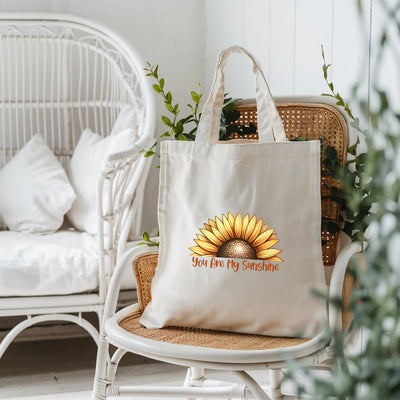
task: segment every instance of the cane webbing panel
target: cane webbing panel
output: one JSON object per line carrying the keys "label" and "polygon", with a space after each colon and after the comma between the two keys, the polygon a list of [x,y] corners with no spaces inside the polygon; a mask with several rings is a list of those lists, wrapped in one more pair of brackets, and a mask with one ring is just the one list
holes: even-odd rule
{"label": "cane webbing panel", "polygon": [[[353,269],[356,266],[365,272],[366,268],[366,261],[364,256],[361,253],[351,259],[345,276],[343,285],[342,294],[342,328],[344,332],[348,328],[353,317],[352,311],[350,308],[350,303],[352,295],[353,288],[358,287],[358,281],[355,279]],[[361,302],[360,298],[357,299],[357,305]]]}
{"label": "cane webbing panel", "polygon": [[354,284],[354,278],[351,273],[347,272],[345,276],[343,284],[342,299],[342,330],[345,331],[349,326],[352,319],[353,315],[349,307],[351,295]]}
{"label": "cane webbing panel", "polygon": [[141,312],[134,312],[119,322],[120,327],[133,334],[147,339],[176,344],[212,348],[219,349],[242,350],[264,350],[289,347],[301,344],[310,340],[308,339],[289,338],[242,334],[227,332],[188,328],[178,328],[170,327],[159,329],[147,329],[139,323]]}
{"label": "cane webbing panel", "polygon": [[[340,112],[332,106],[324,104],[314,104],[295,103],[291,104],[277,104],[277,108],[282,120],[288,140],[295,140],[301,138],[309,140],[318,140],[321,138],[325,138],[325,145],[334,147],[337,152],[337,159],[340,164],[344,165],[346,160],[348,137],[346,122]],[[321,216],[323,221],[331,220],[336,222],[339,220],[340,208],[337,203],[325,196],[330,196],[332,187],[340,187],[339,183],[330,177],[321,173]],[[332,233],[324,229],[321,233],[323,261],[324,265],[333,265],[336,260],[336,256],[337,244],[339,232]],[[235,108],[240,112],[240,117],[234,124],[247,125],[253,123],[257,128],[257,109],[256,104],[250,104],[246,105],[240,105]],[[240,136],[234,133],[231,138],[244,138],[252,140],[258,140],[258,134]],[[326,172],[325,166],[321,172]]]}
{"label": "cane webbing panel", "polygon": [[151,299],[151,286],[152,280],[154,276],[156,268],[158,264],[158,253],[157,252],[148,254],[144,256],[140,257],[133,262],[133,270],[135,277],[136,281],[138,301],[141,309],[143,311]]}

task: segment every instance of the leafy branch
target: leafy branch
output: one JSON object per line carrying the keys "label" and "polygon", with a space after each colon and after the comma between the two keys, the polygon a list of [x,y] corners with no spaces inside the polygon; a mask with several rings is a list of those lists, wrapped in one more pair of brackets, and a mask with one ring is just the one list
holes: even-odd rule
{"label": "leafy branch", "polygon": [[[165,86],[165,82],[164,78],[160,78],[158,72],[158,65],[154,66],[147,62],[148,68],[144,68],[147,72],[146,76],[149,76],[155,79],[157,83],[153,85],[153,90],[163,98],[165,108],[172,115],[169,117],[164,114],[161,118],[163,122],[169,130],[162,134],[161,137],[172,137],[176,140],[194,140],[200,118],[199,107],[203,95],[200,84],[198,84],[198,91],[191,91],[191,97],[194,104],[186,104],[191,111],[189,115],[183,118],[178,119],[180,111],[178,103],[173,104],[173,98],[170,91],[166,92],[164,88]],[[185,132],[185,128],[193,122],[195,126],[189,132]]]}
{"label": "leafy branch", "polygon": [[[144,241],[137,244],[139,246],[144,245],[148,245],[146,246],[152,247],[159,246],[159,242],[155,241],[150,238],[150,234],[146,231],[145,231],[142,236]],[[159,232],[158,231],[157,236],[159,236]]]}
{"label": "leafy branch", "polygon": [[[326,146],[323,153],[325,157],[322,162],[324,169],[322,173],[332,177],[340,182],[341,188],[331,187],[331,196],[327,196],[341,207],[341,216],[337,225],[335,221],[329,221],[328,232],[334,230],[336,225],[354,241],[364,241],[364,234],[368,224],[368,218],[371,213],[371,208],[377,197],[372,194],[366,172],[366,153],[357,153],[359,143],[361,143],[358,136],[356,143],[347,149],[349,156],[344,166],[338,162],[337,153],[336,149],[331,146]],[[342,107],[351,120],[350,125],[358,132],[364,136],[368,134],[367,130],[360,128],[359,119],[355,117],[347,102],[343,98],[335,89],[334,84],[328,78],[328,71],[332,64],[327,64],[323,47],[321,45],[321,50],[323,61],[322,71],[325,81],[331,92],[322,94],[335,99],[337,106]]]}

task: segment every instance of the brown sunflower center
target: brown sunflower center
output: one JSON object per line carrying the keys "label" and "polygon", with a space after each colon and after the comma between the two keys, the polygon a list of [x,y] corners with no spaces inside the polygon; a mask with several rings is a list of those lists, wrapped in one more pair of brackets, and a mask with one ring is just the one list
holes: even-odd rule
{"label": "brown sunflower center", "polygon": [[225,242],[220,246],[216,255],[218,257],[229,258],[252,259],[257,259],[257,254],[253,246],[244,239],[235,238],[229,240]]}

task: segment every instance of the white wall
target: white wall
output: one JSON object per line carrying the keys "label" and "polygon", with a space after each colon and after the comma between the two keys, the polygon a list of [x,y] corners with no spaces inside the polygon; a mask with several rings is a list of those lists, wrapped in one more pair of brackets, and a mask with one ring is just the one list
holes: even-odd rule
{"label": "white wall", "polygon": [[[358,77],[363,76],[366,82],[367,70],[363,54],[367,54],[368,47],[365,35],[369,35],[369,21],[367,20],[367,32],[362,32],[359,28],[356,1],[348,0],[205,0],[206,10],[206,82],[210,84],[217,54],[219,50],[232,44],[239,44],[250,50],[261,62],[274,96],[318,94],[328,91],[323,80],[322,69],[321,45],[324,46],[327,60],[333,64],[331,75],[343,96],[350,96],[352,86]],[[252,82],[244,61],[236,59],[228,70],[236,77],[226,89],[236,97],[254,97]],[[369,10],[371,0],[361,0],[365,7]]]}

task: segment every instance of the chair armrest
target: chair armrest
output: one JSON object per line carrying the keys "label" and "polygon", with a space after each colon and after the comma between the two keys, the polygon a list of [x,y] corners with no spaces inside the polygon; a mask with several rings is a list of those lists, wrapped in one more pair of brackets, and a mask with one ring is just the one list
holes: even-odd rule
{"label": "chair armrest", "polygon": [[113,274],[109,287],[107,294],[104,311],[104,316],[102,320],[102,326],[101,328],[103,333],[104,322],[109,318],[114,315],[116,310],[118,298],[124,274],[123,273],[127,268],[131,268],[136,259],[148,255],[155,254],[154,249],[150,248],[147,246],[136,246],[124,253],[119,260]]}
{"label": "chair armrest", "polygon": [[104,161],[103,166],[100,172],[98,184],[98,197],[97,201],[99,225],[98,230],[98,244],[100,256],[99,265],[99,272],[100,294],[101,298],[105,299],[109,282],[114,270],[115,264],[119,257],[125,249],[126,240],[131,226],[133,213],[131,212],[132,205],[141,204],[140,198],[144,196],[144,185],[139,184],[143,181],[147,179],[151,160],[138,153],[138,149],[131,149],[124,152],[114,154]]}
{"label": "chair armrest", "polygon": [[[354,254],[361,251],[362,247],[361,243],[357,242],[352,242],[341,250],[336,260],[331,278],[329,294],[329,299],[338,299],[342,298],[342,295],[344,279],[349,261]],[[328,307],[329,321],[330,327],[332,331],[338,330],[342,330],[342,310],[330,300]]]}

